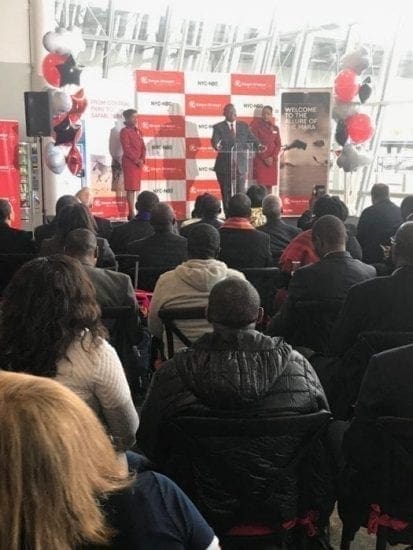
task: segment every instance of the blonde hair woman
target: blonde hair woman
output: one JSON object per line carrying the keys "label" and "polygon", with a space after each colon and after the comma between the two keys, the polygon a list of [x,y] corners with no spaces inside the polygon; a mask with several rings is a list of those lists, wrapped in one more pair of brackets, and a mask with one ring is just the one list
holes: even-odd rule
{"label": "blonde hair woman", "polygon": [[10,550],[29,548],[33,550],[69,550],[104,545],[114,549],[148,550],[158,548],[167,549],[219,549],[218,543],[212,531],[186,496],[169,479],[153,472],[143,472],[135,478],[129,475],[118,460],[110,442],[96,416],[84,402],[68,389],[53,380],[22,374],[0,372],[0,471],[0,548]]}

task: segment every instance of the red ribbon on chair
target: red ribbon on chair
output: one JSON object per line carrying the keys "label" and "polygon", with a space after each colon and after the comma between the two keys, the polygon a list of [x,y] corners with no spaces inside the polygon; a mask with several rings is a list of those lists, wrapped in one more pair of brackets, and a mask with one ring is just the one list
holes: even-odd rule
{"label": "red ribbon on chair", "polygon": [[402,531],[408,526],[408,522],[395,518],[390,517],[388,514],[381,514],[381,510],[379,504],[371,504],[371,510],[369,516],[367,527],[368,533],[376,535],[378,530],[379,526],[388,527],[396,531]]}
{"label": "red ribbon on chair", "polygon": [[308,511],[306,515],[302,518],[295,518],[291,520],[285,522],[281,525],[284,529],[289,530],[299,525],[306,527],[308,537],[314,537],[317,533],[317,527],[316,523],[318,519],[319,514],[315,511]]}

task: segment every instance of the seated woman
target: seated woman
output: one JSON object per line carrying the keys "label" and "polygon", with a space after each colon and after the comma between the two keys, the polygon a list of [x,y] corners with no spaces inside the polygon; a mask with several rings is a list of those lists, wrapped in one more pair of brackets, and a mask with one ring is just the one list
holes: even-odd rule
{"label": "seated woman", "polygon": [[256,228],[261,226],[265,224],[267,220],[265,216],[262,211],[262,203],[264,199],[267,194],[267,190],[265,186],[261,185],[251,185],[248,189],[246,193],[251,201],[251,214],[250,221],[252,225]]}
{"label": "seated woman", "polygon": [[99,306],[96,301],[95,290],[79,261],[68,257],[56,255],[51,257],[35,259],[21,267],[5,291],[0,322],[0,368],[4,370],[25,372],[40,376],[54,378],[70,388],[89,404],[106,426],[118,450],[124,450],[133,445],[139,420],[133,404],[129,387],[120,361],[115,351],[104,339],[106,332],[101,322]]}
{"label": "seated woman", "polygon": [[[97,226],[94,219],[85,205],[81,204],[76,204],[63,207],[56,217],[56,233],[52,238],[43,240],[41,244],[39,256],[47,256],[53,254],[64,254],[65,239],[72,230],[81,228],[91,230],[96,236],[97,232]],[[116,265],[116,261],[115,256],[106,238],[97,237],[98,248],[97,267],[112,267]]]}
{"label": "seated woman", "polygon": [[219,550],[219,544],[213,532],[191,502],[175,484],[162,475],[147,471],[132,477],[118,459],[96,416],[78,397],[65,387],[51,380],[22,374],[0,372],[0,467],[2,473],[0,483],[0,547],[9,550],[28,548],[32,550],[69,550],[103,547],[118,550],[190,550]]}

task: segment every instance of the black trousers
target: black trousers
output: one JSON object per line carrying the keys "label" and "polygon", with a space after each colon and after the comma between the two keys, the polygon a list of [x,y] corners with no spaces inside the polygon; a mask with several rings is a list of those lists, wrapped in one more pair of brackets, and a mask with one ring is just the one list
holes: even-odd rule
{"label": "black trousers", "polygon": [[[230,199],[232,195],[231,184],[231,172],[218,172],[217,170],[216,175],[217,179],[220,186],[223,205],[224,212],[226,217],[228,217],[228,204]],[[235,192],[236,193],[246,192],[246,178],[245,174],[237,173],[237,178]]]}

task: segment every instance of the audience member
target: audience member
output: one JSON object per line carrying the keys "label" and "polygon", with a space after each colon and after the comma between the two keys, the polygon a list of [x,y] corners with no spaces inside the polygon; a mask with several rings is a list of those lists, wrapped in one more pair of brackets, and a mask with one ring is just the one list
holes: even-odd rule
{"label": "audience member", "polygon": [[[210,291],[217,282],[229,276],[244,278],[243,274],[227,267],[223,262],[216,259],[219,253],[220,239],[218,230],[209,225],[196,223],[188,235],[188,252],[189,260],[181,264],[173,270],[161,275],[156,285],[152,299],[148,322],[150,333],[162,340],[163,330],[163,325],[158,313],[160,308],[191,307],[206,307]],[[179,321],[178,326],[190,341],[194,341],[206,332],[210,332],[212,328],[207,320],[197,320]],[[177,338],[174,343],[174,349],[177,350],[185,346]]]}
{"label": "audience member", "polygon": [[[160,203],[153,208],[151,216],[150,222],[154,229],[154,234],[139,240],[133,241],[127,246],[127,253],[139,255],[139,268],[155,268],[160,270],[175,267],[187,259],[187,240],[183,237],[174,233],[173,229],[176,222],[174,213],[171,207],[165,203]],[[156,277],[150,274],[145,275],[139,275],[139,287],[148,290],[153,290],[156,281]]]}
{"label": "audience member", "polygon": [[363,254],[363,260],[367,263],[379,263],[383,261],[383,250],[380,245],[385,245],[389,244],[389,240],[402,221],[401,216],[400,208],[389,200],[389,187],[385,184],[374,184],[371,189],[371,195],[372,205],[363,210],[360,217],[357,228],[357,238],[362,248]]}
{"label": "audience member", "polygon": [[135,217],[127,223],[114,227],[110,240],[110,245],[116,254],[126,253],[128,244],[133,241],[141,239],[154,233],[153,227],[150,223],[151,213],[153,209],[159,202],[158,195],[150,191],[141,191],[138,196],[135,207],[136,207],[137,213]]}
{"label": "audience member", "polygon": [[39,250],[41,244],[44,239],[48,239],[53,237],[56,231],[57,227],[57,218],[59,213],[64,206],[72,206],[78,204],[78,200],[72,195],[62,195],[57,201],[55,207],[55,215],[50,223],[46,223],[35,228],[34,232],[34,236],[36,244]]}
{"label": "audience member", "polygon": [[[266,336],[254,329],[262,314],[259,295],[250,283],[239,278],[229,277],[217,283],[210,292],[207,314],[209,322],[213,324],[213,333],[202,336],[194,345],[192,349],[182,350],[156,372],[142,410],[142,418],[138,436],[138,446],[163,470],[179,473],[178,477],[185,477],[185,472],[174,462],[162,440],[162,430],[172,418],[178,416],[227,418],[232,415],[240,419],[258,417],[264,420],[278,415],[307,414],[329,408],[322,388],[311,366],[304,358],[281,339]],[[215,484],[211,478],[222,462],[227,464],[234,460],[233,468],[248,471],[251,486],[258,477],[260,487],[271,481],[271,460],[267,461],[270,447],[277,447],[277,453],[287,452],[286,443],[268,435],[265,442],[266,458],[255,448],[251,454],[234,452],[230,432],[227,436],[221,437],[222,445],[217,462],[212,464],[205,483]],[[232,494],[231,510],[222,511],[223,502],[203,502],[206,508],[213,506],[228,518],[228,514],[234,509],[239,513],[239,497]],[[320,452],[314,465],[322,479],[324,474]],[[275,491],[283,491],[279,485],[273,485]],[[252,488],[244,486],[243,493]]]}
{"label": "audience member", "polygon": [[404,198],[400,206],[401,217],[403,222],[408,221],[407,219],[412,213],[413,215],[413,195],[409,195],[405,197]]}
{"label": "audience member", "polygon": [[[283,272],[288,273],[292,272],[293,262],[299,262],[301,266],[317,262],[319,258],[314,248],[312,240],[311,229],[309,229],[296,236],[290,243],[284,251],[280,259],[280,265]],[[313,208],[314,216],[313,223],[319,218],[325,215],[333,215],[344,222],[348,216],[348,210],[345,204],[337,197],[332,197],[328,195],[322,195],[316,202]],[[350,253],[353,258],[361,260],[362,254],[360,245],[355,237],[347,229],[347,235],[346,250]]]}
{"label": "audience member", "polygon": [[257,228],[258,230],[268,234],[270,238],[270,242],[271,252],[274,264],[277,265],[283,251],[291,241],[295,237],[302,231],[291,224],[286,223],[281,220],[282,208],[281,199],[274,195],[269,195],[264,198],[262,205],[262,211],[267,221],[261,226]]}
{"label": "audience member", "polygon": [[219,230],[223,224],[223,220],[219,219],[218,216],[221,212],[221,205],[219,200],[215,197],[209,193],[205,193],[202,197],[202,201],[200,207],[199,213],[201,217],[199,220],[192,223],[183,227],[181,226],[180,234],[187,238],[190,231],[194,227],[198,224],[207,224],[212,226]]}
{"label": "audience member", "polygon": [[11,203],[5,199],[0,199],[0,254],[21,253],[35,253],[35,247],[31,233],[10,227],[13,219],[13,211]]}
{"label": "audience member", "polygon": [[228,208],[228,214],[229,216],[220,229],[221,246],[220,259],[230,267],[234,268],[249,267],[266,267],[272,265],[272,259],[270,247],[270,239],[268,235],[255,229],[251,224],[249,220],[251,213],[251,202],[248,196],[242,193],[238,193],[229,199]]}
{"label": "audience member", "polygon": [[[113,450],[109,439],[91,410],[72,392],[52,380],[21,374],[1,372],[0,377],[0,412],[2,423],[0,434],[0,466],[2,473],[0,515],[0,547],[9,550],[19,550],[23,548],[39,549],[109,548],[121,550],[139,549],[188,550],[219,550],[218,540],[192,503],[174,483],[160,474],[149,471],[140,472],[136,477],[128,472]],[[129,453],[130,462],[135,463],[139,457]]]}
{"label": "audience member", "polygon": [[137,307],[135,293],[129,276],[125,274],[114,271],[96,267],[98,249],[96,236],[93,232],[87,229],[75,229],[69,233],[65,241],[65,245],[64,250],[65,254],[80,261],[91,281],[95,289],[97,302],[101,307],[110,306],[126,306]]}
{"label": "audience member", "polygon": [[[344,223],[335,216],[328,215],[318,218],[312,227],[312,239],[315,251],[321,260],[315,263],[298,269],[294,274],[289,285],[287,301],[282,305],[280,312],[276,315],[271,324],[270,333],[276,335],[283,336],[293,345],[306,346],[318,351],[323,351],[317,344],[324,341],[328,342],[332,326],[338,314],[339,303],[343,302],[350,288],[355,284],[374,277],[376,273],[375,268],[352,258],[345,248],[347,235]],[[297,309],[297,302],[318,301],[318,307],[313,309],[309,318],[305,318],[304,312]],[[322,304],[334,306],[333,301],[337,305],[324,313]]]}
{"label": "audience member", "polygon": [[413,331],[413,222],[406,222],[397,230],[392,251],[393,259],[396,269],[391,276],[378,277],[358,284],[350,289],[343,307],[332,334],[331,345],[333,353],[339,356],[343,355],[355,342],[357,337],[361,332],[374,330],[391,331]]}
{"label": "audience member", "polygon": [[204,194],[198,195],[195,200],[194,207],[191,213],[191,218],[190,218],[186,220],[182,221],[181,226],[182,229],[187,227],[188,226],[200,221],[202,216],[201,209],[201,205],[203,201],[206,194],[205,192]]}
{"label": "audience member", "polygon": [[266,223],[266,218],[263,212],[262,205],[263,201],[267,194],[267,188],[263,185],[251,185],[246,192],[251,201],[251,212],[250,221],[253,227],[257,228],[262,225]]}
{"label": "audience member", "polygon": [[[109,240],[113,230],[111,222],[108,219],[91,214],[95,222],[97,229],[97,235],[102,238]],[[93,205],[93,195],[91,189],[88,187],[82,187],[76,194],[75,196],[79,201],[82,204],[91,212]]]}
{"label": "audience member", "polygon": [[64,255],[32,260],[20,268],[5,291],[0,322],[0,346],[2,353],[0,360],[0,369],[23,372],[54,378],[71,389],[86,401],[107,427],[118,449],[123,450],[133,445],[138,424],[138,418],[122,366],[115,351],[104,339],[105,332],[100,319],[100,311],[93,286],[79,262]]}
{"label": "audience member", "polygon": [[[62,254],[64,251],[65,241],[67,236],[72,230],[80,228],[88,229],[96,235],[96,224],[88,209],[82,204],[76,204],[72,206],[65,206],[59,212],[57,219],[57,225],[55,235],[51,238],[42,240],[39,255],[46,256],[53,254]],[[112,267],[116,265],[116,261],[115,256],[107,240],[97,236],[98,250],[97,267]]]}
{"label": "audience member", "polygon": [[319,198],[326,194],[326,190],[325,185],[315,185],[312,190],[312,192],[309,201],[309,209],[303,212],[303,213],[297,221],[297,227],[304,231],[310,229],[312,224],[314,215],[313,210],[315,204]]}

